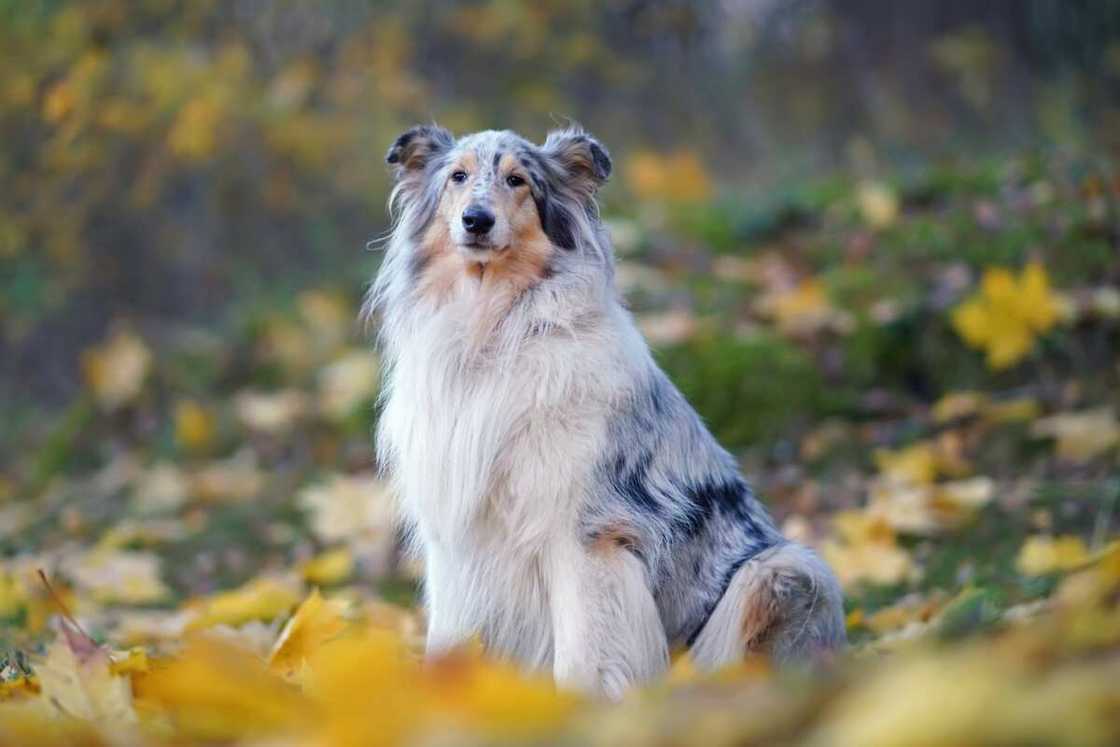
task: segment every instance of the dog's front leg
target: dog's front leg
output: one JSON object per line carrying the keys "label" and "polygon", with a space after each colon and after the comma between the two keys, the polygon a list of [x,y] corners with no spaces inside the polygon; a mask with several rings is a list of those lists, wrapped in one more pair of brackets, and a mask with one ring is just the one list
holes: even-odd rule
{"label": "dog's front leg", "polygon": [[427,616],[426,656],[430,658],[437,657],[465,643],[476,633],[471,604],[470,584],[463,582],[461,564],[456,564],[447,552],[434,543],[429,543],[425,548],[424,594]]}
{"label": "dog's front leg", "polygon": [[618,700],[631,685],[646,681],[664,672],[668,666],[668,649],[665,633],[648,583],[644,566],[632,552],[610,539],[602,539],[589,547],[575,540],[557,545],[551,553],[550,599],[554,636],[554,675],[559,685],[602,695],[613,700]]}

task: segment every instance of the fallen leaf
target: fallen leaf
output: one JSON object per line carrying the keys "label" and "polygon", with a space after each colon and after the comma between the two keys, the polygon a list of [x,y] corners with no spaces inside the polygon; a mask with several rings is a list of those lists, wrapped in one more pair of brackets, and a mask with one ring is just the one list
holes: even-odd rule
{"label": "fallen leaf", "polygon": [[354,350],[346,353],[322,369],[318,377],[319,399],[319,409],[327,417],[336,420],[344,419],[352,414],[360,406],[373,400],[378,389],[379,377],[377,360],[372,352],[364,350]]}
{"label": "fallen leaf", "polygon": [[300,602],[299,586],[286,580],[272,577],[261,577],[251,581],[241,587],[190,602],[186,608],[195,613],[195,617],[188,623],[188,630],[196,630],[222,624],[235,626],[254,620],[270,620],[286,614]]}
{"label": "fallen leaf", "polygon": [[288,621],[276,641],[269,657],[268,663],[270,670],[287,678],[293,678],[300,673],[306,661],[314,651],[340,635],[349,625],[344,616],[347,605],[341,601],[323,599],[318,590],[314,590],[311,595],[300,604],[295,613]]}
{"label": "fallen leaf", "polygon": [[264,484],[264,477],[257,465],[257,459],[255,453],[248,449],[244,449],[227,459],[212,462],[195,471],[189,478],[191,491],[204,501],[218,502],[223,501],[246,501],[259,494]]}
{"label": "fallen leaf", "polygon": [[[436,723],[433,696],[422,684],[419,665],[397,637],[389,632],[369,629],[358,634],[336,638],[309,652],[306,673],[302,680],[304,692],[318,705],[322,716],[320,726],[323,743],[330,745],[368,745],[372,747],[388,747],[405,743],[410,738]],[[371,704],[376,704],[377,718],[371,718]]]}
{"label": "fallen leaf", "polygon": [[832,518],[840,538],[827,540],[821,546],[822,555],[833,569],[844,587],[850,587],[865,582],[884,585],[894,584],[918,578],[919,572],[908,552],[896,544],[895,535],[890,525],[881,519],[862,512],[849,510],[840,512]]}
{"label": "fallen leaf", "polygon": [[577,695],[557,689],[551,678],[542,674],[526,674],[508,663],[484,659],[470,652],[457,654],[429,669],[428,678],[439,700],[440,709],[447,712],[473,731],[494,740],[517,743],[540,739],[553,734],[564,724],[580,701]]}
{"label": "fallen leaf", "polygon": [[160,558],[155,553],[97,548],[80,556],[64,567],[65,572],[80,590],[87,592],[95,599],[103,603],[145,604],[163,600],[171,593],[160,577]]}
{"label": "fallen leaf", "polygon": [[128,677],[115,675],[112,670],[112,661],[107,651],[63,621],[63,633],[48,647],[45,657],[33,663],[43,701],[50,704],[60,715],[87,721],[107,735],[114,735],[114,741],[122,741],[138,721],[133,704],[131,682]]}
{"label": "fallen leaf", "polygon": [[299,505],[310,514],[311,529],[319,539],[331,545],[346,541],[358,554],[370,556],[375,565],[387,563],[395,542],[396,514],[393,501],[386,485],[375,477],[362,475],[356,476],[336,475],[322,483],[305,488],[299,495]]}
{"label": "fallen leaf", "polygon": [[933,419],[936,423],[942,424],[966,418],[979,414],[989,401],[989,397],[981,392],[971,391],[964,391],[960,392],[952,392],[942,397],[933,407],[931,411]]}
{"label": "fallen leaf", "polygon": [[132,333],[121,330],[113,334],[105,343],[82,353],[82,366],[85,380],[100,405],[107,410],[115,410],[132,401],[139,395],[151,364],[151,353],[141,339]]}
{"label": "fallen leaf", "polygon": [[877,182],[865,182],[859,186],[857,194],[857,202],[862,218],[871,228],[879,230],[891,226],[897,219],[899,212],[899,206],[898,199],[894,191],[888,185]]}
{"label": "fallen leaf", "polygon": [[682,309],[667,312],[644,314],[638,317],[637,321],[643,335],[652,346],[657,347],[676,345],[685,342],[694,336],[698,325],[695,316],[689,311]]}
{"label": "fallen leaf", "polygon": [[176,404],[174,415],[176,441],[184,448],[190,451],[202,451],[210,445],[214,437],[216,429],[215,417],[211,411],[199,403],[193,400],[183,400]]}
{"label": "fallen leaf", "polygon": [[994,370],[1002,370],[1013,366],[1027,356],[1034,347],[1035,337],[1048,331],[1059,321],[1057,296],[1051,292],[1047,274],[1040,264],[1033,262],[1026,266],[1018,278],[1005,268],[990,268],[985,272],[980,290],[957,307],[952,314],[953,325],[968,345],[987,351],[987,363]]}
{"label": "fallen leaf", "polygon": [[235,411],[240,422],[250,429],[265,434],[278,435],[289,431],[308,410],[308,397],[302,392],[292,388],[279,391],[266,393],[253,390],[246,390],[237,394],[234,400]]}
{"label": "fallen leaf", "polygon": [[309,584],[334,585],[343,581],[352,574],[354,566],[354,559],[351,550],[346,547],[339,547],[321,554],[305,562],[300,568],[303,577]]}
{"label": "fallen leaf", "polygon": [[1089,558],[1089,552],[1080,537],[1074,536],[1053,537],[1041,535],[1029,537],[1020,550],[1016,563],[1017,568],[1025,575],[1036,576],[1075,569],[1087,562]]}
{"label": "fallen leaf", "polygon": [[834,306],[829,299],[825,286],[817,279],[810,277],[791,287],[779,287],[770,289],[759,298],[755,305],[757,312],[763,316],[774,320],[782,333],[792,337],[809,337],[820,332],[829,331],[844,334],[852,331],[855,323],[850,314]]}
{"label": "fallen leaf", "polygon": [[196,739],[219,741],[259,738],[282,733],[295,736],[309,729],[314,720],[314,710],[310,703],[280,678],[269,673],[261,660],[240,648],[214,639],[194,636],[178,656],[137,677],[135,683],[137,704],[146,709],[169,715],[177,732]]}
{"label": "fallen leaf", "polygon": [[146,515],[174,512],[186,502],[189,487],[187,478],[178,467],[169,462],[160,462],[143,473],[133,486],[132,506],[139,514]]}
{"label": "fallen leaf", "polygon": [[984,410],[983,417],[986,422],[995,424],[1024,423],[1035,420],[1041,412],[1041,407],[1037,400],[1029,397],[1021,397],[990,403]]}
{"label": "fallen leaf", "polygon": [[921,485],[933,483],[938,474],[938,458],[932,442],[922,442],[894,451],[882,449],[875,452],[874,458],[882,476],[888,480],[906,485]]}
{"label": "fallen leaf", "polygon": [[1038,437],[1057,439],[1057,454],[1063,459],[1078,463],[1087,462],[1115,448],[1120,442],[1120,426],[1112,409],[1107,407],[1084,412],[1059,414],[1037,421],[1032,428],[1032,434]]}

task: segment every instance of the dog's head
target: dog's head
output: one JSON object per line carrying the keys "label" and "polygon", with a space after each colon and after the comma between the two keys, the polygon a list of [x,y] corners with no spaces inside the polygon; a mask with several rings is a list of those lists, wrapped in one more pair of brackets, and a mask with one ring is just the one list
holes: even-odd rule
{"label": "dog's head", "polygon": [[[539,260],[555,252],[570,252],[581,248],[597,217],[594,194],[610,175],[612,163],[605,147],[576,127],[551,133],[540,147],[509,131],[485,131],[456,139],[446,130],[435,125],[414,127],[396,138],[385,159],[393,168],[395,178],[394,207],[409,217],[397,229],[414,232],[419,252],[454,252],[467,267],[524,263],[527,254]],[[546,267],[548,262],[533,261],[535,266]]]}

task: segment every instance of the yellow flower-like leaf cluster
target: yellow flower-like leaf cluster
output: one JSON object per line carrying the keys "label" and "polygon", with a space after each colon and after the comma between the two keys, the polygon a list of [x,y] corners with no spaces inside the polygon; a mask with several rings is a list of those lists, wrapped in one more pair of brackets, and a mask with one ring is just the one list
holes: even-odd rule
{"label": "yellow flower-like leaf cluster", "polygon": [[991,268],[986,271],[979,291],[959,305],[952,313],[952,324],[968,345],[986,352],[988,366],[994,370],[1006,369],[1023,360],[1033,349],[1037,336],[1052,329],[1060,318],[1058,297],[1052,292],[1048,275],[1041,264],[1032,261],[1017,277],[1007,268]]}

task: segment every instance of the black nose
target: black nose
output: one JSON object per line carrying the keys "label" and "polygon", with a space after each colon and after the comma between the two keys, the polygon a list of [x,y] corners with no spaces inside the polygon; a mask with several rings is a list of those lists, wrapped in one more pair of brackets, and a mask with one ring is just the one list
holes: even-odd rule
{"label": "black nose", "polygon": [[462,219],[463,224],[466,230],[473,234],[480,235],[488,233],[495,223],[495,215],[482,207],[473,206],[466,209],[463,214]]}

